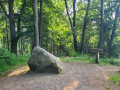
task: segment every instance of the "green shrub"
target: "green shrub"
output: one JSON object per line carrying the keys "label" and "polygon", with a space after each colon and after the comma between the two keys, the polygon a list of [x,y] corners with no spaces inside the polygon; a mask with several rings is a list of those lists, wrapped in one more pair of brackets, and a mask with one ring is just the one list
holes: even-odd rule
{"label": "green shrub", "polygon": [[0,72],[4,71],[8,71],[6,70],[14,68],[18,66],[27,64],[27,61],[29,57],[29,54],[23,55],[16,55],[11,53],[7,50],[4,48],[0,48]]}
{"label": "green shrub", "polygon": [[104,63],[109,64],[116,65],[120,66],[120,59],[118,58],[101,58],[100,61],[100,63]]}

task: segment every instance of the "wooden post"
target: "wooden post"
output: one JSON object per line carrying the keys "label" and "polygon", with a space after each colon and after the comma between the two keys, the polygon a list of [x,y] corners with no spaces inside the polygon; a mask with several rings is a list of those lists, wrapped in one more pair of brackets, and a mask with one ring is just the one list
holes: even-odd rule
{"label": "wooden post", "polygon": [[95,61],[98,65],[99,61],[99,53],[103,53],[103,50],[101,49],[96,48],[92,49],[92,52],[96,52],[96,61]]}

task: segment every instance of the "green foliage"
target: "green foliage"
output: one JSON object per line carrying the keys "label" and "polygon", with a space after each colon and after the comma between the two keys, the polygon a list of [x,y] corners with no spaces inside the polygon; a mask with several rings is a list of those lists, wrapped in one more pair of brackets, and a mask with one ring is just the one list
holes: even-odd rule
{"label": "green foliage", "polygon": [[9,69],[15,68],[19,66],[27,64],[27,62],[29,55],[28,54],[26,55],[17,55],[17,56],[14,54],[12,54],[7,50],[3,48],[0,48],[0,73],[4,71],[11,70]]}
{"label": "green foliage", "polygon": [[[60,60],[63,61],[69,62],[74,61],[87,61],[91,63],[95,63],[95,55],[94,57],[90,57],[92,56],[85,54],[87,55],[83,55],[78,53],[73,53],[73,51],[71,57],[60,57]],[[112,58],[102,57],[104,58],[100,58],[99,61],[99,65],[108,65],[108,64],[120,66],[120,59],[118,58]]]}
{"label": "green foliage", "polygon": [[[52,53],[56,55],[64,55],[72,57],[79,57],[79,53],[76,53],[74,50],[72,31],[70,27],[70,23],[67,16],[66,11],[64,0],[44,0],[43,3],[42,30],[42,48],[43,48]],[[84,51],[89,53],[91,48],[97,48],[99,39],[100,25],[100,20],[101,18],[100,13],[101,1],[99,0],[91,0],[90,13],[89,11],[88,21],[85,40]],[[32,4],[31,0],[26,0],[26,2],[27,2],[25,6],[24,11],[21,17],[21,22],[20,31],[15,34],[25,36],[24,44],[25,50],[23,51],[30,52],[31,42],[32,41],[34,41],[34,28],[33,17]],[[119,0],[115,0],[115,2],[111,2],[111,0],[105,0],[105,6],[104,31],[105,35],[104,36],[104,43],[103,48],[105,51],[108,47],[109,40],[112,32],[114,19],[115,13],[115,11],[118,5]],[[87,7],[87,0],[78,0],[76,3],[76,26],[77,36],[78,48],[80,48],[81,39],[84,21],[84,19]],[[7,37],[7,34],[6,30],[9,30],[9,21],[5,15],[0,5],[0,38],[1,38],[0,42],[0,46],[4,46],[1,44],[5,44],[7,48],[7,41],[2,39],[4,39]],[[110,56],[117,57],[120,55],[120,27],[119,22],[117,22],[117,26],[111,51],[112,51],[112,55]],[[17,30],[17,21],[23,4],[24,0],[15,0],[14,2],[15,22],[15,27]],[[73,0],[67,0],[71,19],[72,21],[73,13],[72,9],[73,7]],[[2,0],[2,3],[6,11],[9,10],[8,1],[9,0]],[[40,16],[40,3],[38,0],[38,16]],[[5,59],[9,65],[10,62],[11,65],[11,62],[7,61],[9,59]],[[9,41],[9,45],[10,43],[10,36],[9,37],[8,35]],[[111,59],[110,61],[112,63],[113,63]],[[6,23],[8,24],[6,27]],[[106,60],[106,62],[108,61],[110,60]],[[115,59],[115,63],[117,62]],[[9,33],[8,31],[9,36],[10,35]],[[15,57],[14,54],[13,57]]]}
{"label": "green foliage", "polygon": [[109,64],[116,65],[120,66],[120,59],[118,58],[102,58],[99,60],[100,64]]}
{"label": "green foliage", "polygon": [[94,58],[89,57],[91,56],[86,55],[82,56],[84,55],[79,54],[79,57],[61,57],[60,60],[63,61],[67,62],[78,61],[87,61],[91,63],[95,62]]}

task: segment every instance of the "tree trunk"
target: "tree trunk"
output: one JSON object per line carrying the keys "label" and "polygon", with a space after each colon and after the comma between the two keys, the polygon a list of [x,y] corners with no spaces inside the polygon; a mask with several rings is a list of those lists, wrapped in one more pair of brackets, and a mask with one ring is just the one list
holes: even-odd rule
{"label": "tree trunk", "polygon": [[17,44],[18,40],[15,40],[15,39],[11,41],[11,52],[17,54]]}
{"label": "tree trunk", "polygon": [[76,0],[74,0],[73,5],[73,25],[72,29],[74,41],[74,48],[76,52],[77,50],[77,40],[76,27],[76,9],[75,8]]}
{"label": "tree trunk", "polygon": [[10,25],[10,36],[11,48],[11,52],[17,54],[17,46],[14,46],[18,44],[17,43],[20,37],[20,26],[21,18],[26,2],[26,0],[24,0],[24,2],[19,16],[18,17],[18,25],[17,30],[17,34],[16,36],[15,27],[15,23],[14,18],[15,20],[14,16],[14,12],[13,7],[14,0],[9,0],[9,16],[7,13],[4,7],[1,2],[0,0],[0,5],[2,8],[5,14],[9,19]]}
{"label": "tree trunk", "polygon": [[103,42],[104,34],[104,0],[101,0],[101,21],[100,34],[99,42],[98,47],[99,48],[101,49],[103,45],[104,40]]}
{"label": "tree trunk", "polygon": [[7,26],[8,28],[7,20],[6,18],[6,30],[7,36],[6,34],[7,42],[7,46],[9,52],[9,32]]}
{"label": "tree trunk", "polygon": [[40,45],[42,48],[42,12],[43,0],[40,0],[40,22],[39,33]]}
{"label": "tree trunk", "polygon": [[6,38],[7,37],[3,36],[3,47],[6,47]]}
{"label": "tree trunk", "polygon": [[10,30],[11,44],[11,52],[17,54],[17,41],[15,31],[15,26],[14,17],[14,13],[13,6],[14,0],[9,0],[9,18],[10,26]]}
{"label": "tree trunk", "polygon": [[84,24],[82,34],[82,38],[81,42],[80,53],[83,53],[84,49],[85,40],[86,28],[88,21],[88,17],[90,5],[90,0],[88,0],[88,3],[86,13],[84,21]]}
{"label": "tree trunk", "polygon": [[21,39],[21,53],[23,56],[23,36]]}
{"label": "tree trunk", "polygon": [[39,36],[38,23],[38,19],[37,6],[37,0],[33,0],[33,12],[34,22],[35,34],[35,43],[36,41],[35,46],[39,46]]}
{"label": "tree trunk", "polygon": [[68,18],[70,22],[70,24],[72,31],[74,44],[74,50],[77,51],[77,40],[76,27],[76,12],[75,8],[76,0],[74,0],[73,5],[73,26],[72,23],[68,9],[67,1],[65,0],[66,10],[68,17]]}
{"label": "tree trunk", "polygon": [[108,56],[111,56],[111,49],[114,37],[117,24],[117,21],[119,14],[120,2],[119,3],[119,4],[116,10],[115,19],[113,24],[113,28],[110,40],[108,46]]}
{"label": "tree trunk", "polygon": [[26,0],[24,0],[20,13],[18,16],[17,25],[17,38],[19,41],[19,38],[23,35],[19,32],[21,32],[21,27],[20,29],[21,25],[21,18],[24,11],[25,6],[26,4]]}
{"label": "tree trunk", "polygon": [[19,40],[18,44],[19,48],[19,55],[21,53],[20,49],[21,51],[20,39]]}
{"label": "tree trunk", "polygon": [[66,11],[68,16],[68,18],[70,22],[71,27],[72,29],[72,22],[70,16],[68,9],[67,1],[65,0]]}

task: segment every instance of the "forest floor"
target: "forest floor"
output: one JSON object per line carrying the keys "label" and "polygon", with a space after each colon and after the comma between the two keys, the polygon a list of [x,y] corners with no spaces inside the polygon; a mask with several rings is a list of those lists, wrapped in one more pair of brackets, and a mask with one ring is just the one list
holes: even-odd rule
{"label": "forest floor", "polygon": [[57,74],[40,73],[28,72],[29,71],[29,67],[28,66],[24,66],[16,69],[17,70],[14,70],[5,77],[1,79],[0,80],[0,90],[120,90],[120,86],[110,81],[109,76],[109,75],[113,74],[117,71],[120,70],[120,67],[109,65],[105,66],[101,66],[97,64],[91,64],[85,61],[81,61],[79,62],[64,62],[64,72],[60,74],[55,75]]}

